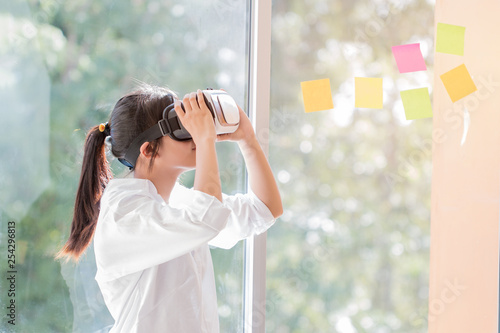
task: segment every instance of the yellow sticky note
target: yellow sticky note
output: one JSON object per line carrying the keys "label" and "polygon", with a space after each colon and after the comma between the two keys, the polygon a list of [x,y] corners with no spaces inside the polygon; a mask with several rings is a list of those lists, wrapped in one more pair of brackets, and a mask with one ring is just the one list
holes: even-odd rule
{"label": "yellow sticky note", "polygon": [[406,119],[409,120],[425,118],[428,118],[433,116],[431,103],[428,88],[421,88],[417,89],[413,89],[400,92],[400,93],[405,111]]}
{"label": "yellow sticky note", "polygon": [[383,78],[371,78],[355,77],[355,107],[360,108],[364,108],[383,109]]}
{"label": "yellow sticky note", "polygon": [[458,55],[463,56],[464,52],[465,27],[441,23],[437,23],[436,46],[436,52]]}
{"label": "yellow sticky note", "polygon": [[329,79],[321,79],[319,80],[305,81],[301,83],[302,92],[303,96],[305,111],[306,113],[327,110],[334,108]]}
{"label": "yellow sticky note", "polygon": [[464,63],[463,64],[445,73],[440,76],[443,83],[452,101],[455,102],[478,90],[470,75]]}

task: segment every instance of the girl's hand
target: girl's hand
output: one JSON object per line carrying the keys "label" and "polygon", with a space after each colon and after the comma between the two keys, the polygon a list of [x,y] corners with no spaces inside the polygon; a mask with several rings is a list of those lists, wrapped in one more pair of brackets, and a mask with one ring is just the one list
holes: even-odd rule
{"label": "girl's hand", "polygon": [[254,130],[250,120],[244,111],[238,106],[240,118],[239,128],[233,133],[223,134],[217,135],[217,141],[234,141],[240,143],[248,143],[252,142],[256,138]]}
{"label": "girl's hand", "polygon": [[185,111],[181,108],[181,102],[178,100],[175,101],[174,108],[182,124],[191,135],[195,143],[199,143],[205,140],[216,141],[216,134],[214,121],[210,111],[205,102],[202,91],[198,90],[197,92],[193,92],[184,96],[183,103]]}
{"label": "girl's hand", "polygon": [[196,152],[196,170],[194,182],[194,189],[215,197],[222,203],[222,196],[217,157],[215,146],[216,134],[214,121],[210,111],[205,103],[202,91],[198,90],[183,97],[184,112],[182,109],[180,101],[176,99],[174,108],[182,124],[190,134],[197,147]]}
{"label": "girl's hand", "polygon": [[230,140],[238,142],[239,147],[242,153],[248,173],[249,179],[250,189],[269,209],[272,215],[276,218],[283,214],[283,208],[280,194],[270,166],[264,153],[258,141],[250,120],[239,106],[240,122],[238,129],[234,133],[218,135],[217,140],[220,141]]}

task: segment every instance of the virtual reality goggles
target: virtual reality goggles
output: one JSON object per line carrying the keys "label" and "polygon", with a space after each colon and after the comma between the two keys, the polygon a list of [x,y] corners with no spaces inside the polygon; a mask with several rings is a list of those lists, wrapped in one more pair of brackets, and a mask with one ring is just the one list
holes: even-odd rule
{"label": "virtual reality goggles", "polygon": [[[164,109],[162,118],[154,125],[139,135],[130,145],[124,157],[117,159],[123,164],[131,169],[134,168],[138,157],[140,153],[140,148],[143,143],[152,141],[159,138],[167,135],[174,140],[179,141],[183,141],[192,140],[191,136],[181,123],[174,108],[173,102]],[[236,103],[232,97],[224,91],[208,89],[203,91],[204,100],[210,111],[214,119],[216,133],[221,134],[234,133],[238,127],[240,119],[239,110]],[[184,110],[182,102],[181,105]]]}

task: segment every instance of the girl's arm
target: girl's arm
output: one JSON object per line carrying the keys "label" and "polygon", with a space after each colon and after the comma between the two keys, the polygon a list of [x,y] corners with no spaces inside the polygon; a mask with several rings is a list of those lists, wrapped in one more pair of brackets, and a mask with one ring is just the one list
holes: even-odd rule
{"label": "girl's arm", "polygon": [[240,117],[240,124],[238,128],[234,133],[219,135],[217,141],[237,141],[245,161],[249,177],[249,183],[252,191],[269,209],[275,218],[281,216],[283,212],[281,197],[275,180],[271,168],[257,139],[253,128],[249,119],[243,110],[239,107]]}
{"label": "girl's arm", "polygon": [[186,95],[183,100],[185,112],[182,110],[180,101],[175,101],[175,110],[182,123],[189,132],[196,145],[196,168],[194,184],[195,189],[215,197],[222,202],[222,197],[220,180],[217,157],[215,148],[216,134],[214,122],[210,112],[205,103],[201,90]]}

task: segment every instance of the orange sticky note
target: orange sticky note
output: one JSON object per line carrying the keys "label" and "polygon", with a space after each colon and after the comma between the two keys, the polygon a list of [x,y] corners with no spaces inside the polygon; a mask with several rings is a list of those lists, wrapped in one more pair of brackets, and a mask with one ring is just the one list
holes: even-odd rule
{"label": "orange sticky note", "polygon": [[445,73],[440,76],[443,83],[452,101],[455,102],[478,90],[472,79],[464,63],[463,64]]}
{"label": "orange sticky note", "polygon": [[360,108],[364,108],[383,109],[383,78],[371,78],[355,77],[355,107]]}
{"label": "orange sticky note", "polygon": [[326,110],[332,109],[334,108],[329,79],[321,79],[319,80],[305,81],[301,83],[302,92],[303,96],[305,111],[307,113]]}

